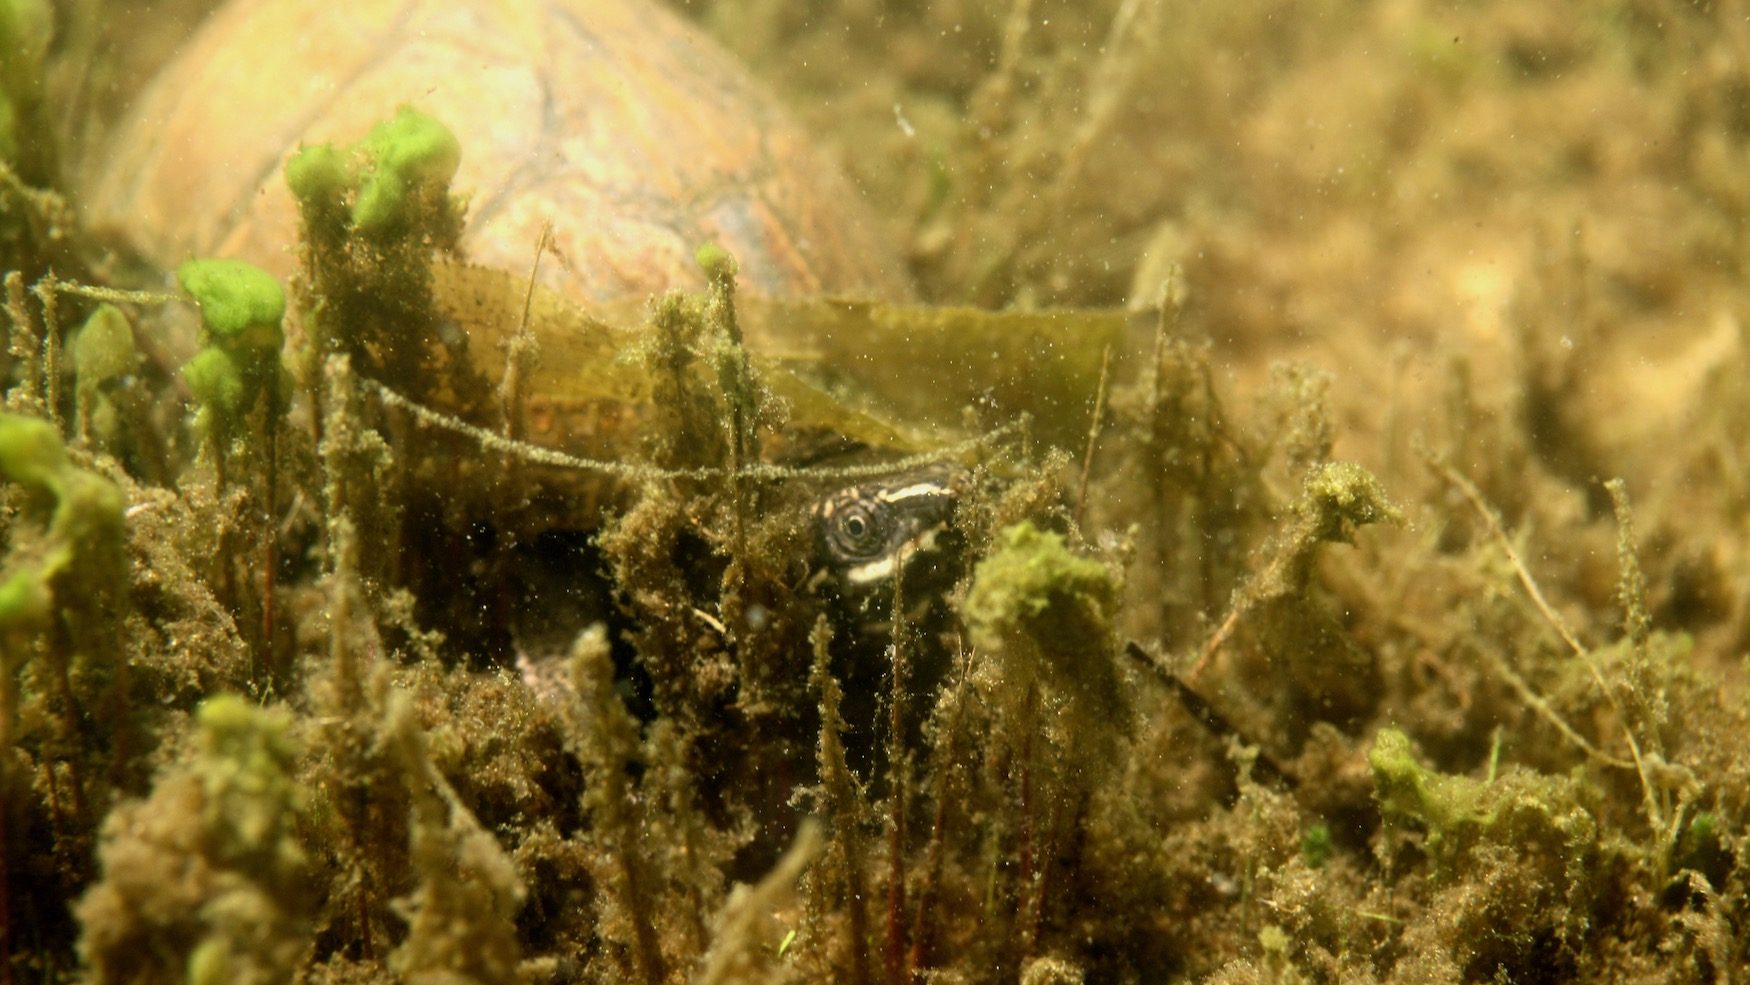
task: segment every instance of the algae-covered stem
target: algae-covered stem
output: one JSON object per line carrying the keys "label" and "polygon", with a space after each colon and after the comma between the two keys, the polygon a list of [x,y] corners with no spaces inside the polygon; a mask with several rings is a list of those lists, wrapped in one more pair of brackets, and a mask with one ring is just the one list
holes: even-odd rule
{"label": "algae-covered stem", "polygon": [[40,350],[38,346],[34,323],[25,305],[25,292],[23,275],[20,271],[14,270],[6,273],[4,280],[5,306],[11,325],[8,351],[11,358],[24,366],[20,384],[8,394],[10,409],[21,412],[31,411],[40,399],[41,372],[40,367]]}
{"label": "algae-covered stem", "polygon": [[709,280],[709,296],[706,310],[708,319],[718,330],[722,340],[717,362],[719,384],[728,402],[730,435],[730,478],[734,503],[735,554],[744,564],[746,556],[747,479],[745,470],[753,444],[750,427],[755,407],[754,385],[735,308],[735,279],[739,267],[728,251],[715,244],[706,244],[698,249],[695,259]]}
{"label": "algae-covered stem", "polygon": [[[922,880],[916,896],[911,934],[908,966],[914,970],[922,966],[929,942],[931,929],[936,926],[932,916],[944,864],[951,781],[960,774],[955,766],[959,753],[964,711],[967,699],[966,692],[970,679],[971,652],[964,649],[954,690],[946,700],[951,702],[944,732],[945,737],[936,748],[936,761],[930,773],[936,778],[934,806]],[[943,704],[939,701],[937,705],[938,713]]]}
{"label": "algae-covered stem", "polygon": [[831,839],[844,873],[848,930],[850,941],[849,985],[870,985],[867,901],[863,864],[864,850],[859,826],[864,812],[846,761],[842,739],[841,690],[830,670],[830,646],[832,635],[829,620],[823,615],[818,618],[810,636],[813,658],[809,680],[819,703],[820,720],[817,758],[828,813],[835,821]]}
{"label": "algae-covered stem", "polygon": [[520,441],[523,435],[523,416],[524,376],[537,350],[537,343],[531,327],[531,315],[538,284],[538,275],[543,254],[550,248],[553,234],[552,223],[544,223],[536,242],[527,280],[518,327],[506,344],[505,365],[499,392],[504,434],[508,441]]}
{"label": "algae-covered stem", "polygon": [[902,984],[910,981],[905,920],[906,905],[904,848],[905,840],[906,783],[909,777],[909,752],[906,748],[904,710],[908,702],[910,655],[904,593],[904,563],[895,567],[891,621],[892,629],[887,757],[891,785],[889,811],[889,881],[884,963],[888,981]]}
{"label": "algae-covered stem", "polygon": [[1078,482],[1073,516],[1078,527],[1082,521],[1092,466],[1102,427],[1106,402],[1111,355],[1111,348],[1109,344],[1103,350],[1101,366],[1080,475]]}
{"label": "algae-covered stem", "polygon": [[43,328],[41,368],[46,418],[59,429],[63,423],[59,413],[61,340],[58,319],[58,280],[51,271],[31,287],[32,292],[38,299],[42,315]]}

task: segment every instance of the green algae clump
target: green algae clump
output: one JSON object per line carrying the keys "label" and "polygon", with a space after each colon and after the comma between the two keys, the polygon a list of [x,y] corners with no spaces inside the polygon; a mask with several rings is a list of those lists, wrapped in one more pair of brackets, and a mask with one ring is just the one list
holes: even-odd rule
{"label": "green algae clump", "polygon": [[87,558],[101,568],[116,567],[113,571],[91,572],[101,580],[120,575],[124,496],[110,480],[70,465],[59,433],[51,424],[36,418],[7,413],[0,415],[0,476],[29,490],[35,498],[51,504],[45,540],[34,548],[15,539],[13,556],[18,566],[0,588],[0,626],[18,626],[46,618],[52,597],[51,582],[68,567]]}
{"label": "green algae clump", "polygon": [[1068,658],[1082,648],[1110,640],[1110,620],[1117,606],[1117,585],[1110,571],[1099,561],[1073,555],[1061,534],[1041,530],[1028,521],[1003,531],[997,550],[977,566],[973,586],[963,609],[977,645],[1000,650],[1019,634],[1035,641],[1053,658]]}
{"label": "green algae clump", "polygon": [[284,344],[281,324],[285,311],[285,294],[277,280],[260,268],[242,261],[226,259],[198,259],[183,263],[177,270],[178,283],[197,301],[210,343],[236,354],[275,349]]}
{"label": "green algae clump", "polygon": [[409,107],[403,107],[395,117],[378,125],[367,136],[361,146],[364,156],[373,163],[363,175],[353,215],[355,223],[363,230],[383,229],[408,222],[410,202],[431,190],[446,190],[460,163],[460,143],[451,131],[435,119]]}
{"label": "green algae clump", "polygon": [[265,394],[270,403],[269,418],[277,419],[290,397],[279,355],[285,341],[282,325],[286,303],[283,289],[271,275],[249,263],[224,258],[186,261],[177,271],[178,281],[198,305],[202,318],[204,348],[184,365],[181,372],[205,410],[208,426],[225,433]]}
{"label": "green algae clump", "polygon": [[306,343],[293,357],[296,376],[318,405],[319,360],[344,351],[364,374],[422,403],[441,404],[455,411],[466,399],[438,397],[460,389],[478,400],[483,384],[466,377],[466,359],[457,340],[446,338],[433,298],[433,255],[455,252],[462,229],[463,201],[449,192],[462,153],[459,141],[443,122],[407,105],[351,145],[320,144],[300,148],[285,165],[285,177],[300,214],[302,278],[298,299]]}
{"label": "green algae clump", "polygon": [[1481,808],[1486,785],[1469,777],[1445,775],[1422,766],[1414,756],[1408,736],[1397,728],[1382,728],[1367,755],[1375,784],[1375,795],[1386,816],[1415,820],[1427,827],[1429,848],[1435,850],[1463,825],[1485,824],[1490,816]]}
{"label": "green algae clump", "polygon": [[[418,228],[433,205],[446,206],[448,186],[460,164],[461,146],[454,134],[438,120],[410,106],[402,106],[395,116],[376,125],[361,141],[343,148],[327,143],[302,148],[285,166],[288,185],[309,220],[331,229],[344,215],[359,232],[385,235]],[[351,197],[350,210],[342,204]]]}
{"label": "green algae clump", "polygon": [[1379,481],[1362,466],[1346,462],[1330,462],[1316,466],[1305,479],[1301,501],[1296,507],[1308,517],[1312,539],[1328,542],[1353,543],[1356,528],[1381,522],[1402,523],[1402,513],[1389,502]]}
{"label": "green algae clump", "polygon": [[87,319],[69,344],[69,351],[74,363],[78,390],[82,393],[95,390],[98,386],[133,369],[137,356],[132,328],[125,314],[113,304],[104,303],[98,306]]}
{"label": "green algae clump", "polygon": [[1025,521],[1001,532],[994,550],[976,566],[971,587],[961,610],[974,648],[992,656],[974,671],[974,682],[1005,710],[1014,729],[1029,730],[1041,726],[1078,739],[1079,750],[1090,751],[1106,746],[1100,737],[1116,737],[1113,725],[1126,719],[1114,658],[1116,639],[1114,622],[1119,596],[1119,582],[1103,562],[1073,554],[1063,536]]}
{"label": "green algae clump", "polygon": [[205,701],[198,710],[199,751],[192,761],[161,778],[147,799],[118,807],[105,826],[100,856],[102,875],[76,907],[84,929],[78,947],[97,980],[183,980],[196,985],[224,982],[265,983],[291,981],[309,949],[314,904],[312,868],[297,834],[303,799],[292,771],[298,750],[290,738],[290,716],[282,709],[263,709],[236,695],[221,695]]}

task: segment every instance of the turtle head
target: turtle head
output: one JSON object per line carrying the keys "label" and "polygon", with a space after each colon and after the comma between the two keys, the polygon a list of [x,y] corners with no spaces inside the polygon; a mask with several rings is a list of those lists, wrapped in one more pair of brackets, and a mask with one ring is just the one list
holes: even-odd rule
{"label": "turtle head", "polygon": [[877,598],[890,600],[896,583],[906,597],[922,601],[950,588],[958,572],[961,543],[951,524],[958,495],[955,471],[942,465],[856,485],[826,495],[814,508],[817,558],[813,586],[880,617],[887,615],[886,604],[874,604]]}

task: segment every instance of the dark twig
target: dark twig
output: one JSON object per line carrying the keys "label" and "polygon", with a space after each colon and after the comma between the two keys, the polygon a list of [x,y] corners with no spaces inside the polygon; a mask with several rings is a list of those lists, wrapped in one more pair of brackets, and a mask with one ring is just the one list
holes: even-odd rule
{"label": "dark twig", "polygon": [[1222,739],[1232,739],[1259,749],[1253,768],[1259,777],[1284,789],[1294,789],[1299,781],[1279,766],[1272,757],[1234,725],[1201,695],[1134,641],[1126,641],[1125,652],[1153,673],[1155,677],[1172,690],[1183,707],[1210,733]]}

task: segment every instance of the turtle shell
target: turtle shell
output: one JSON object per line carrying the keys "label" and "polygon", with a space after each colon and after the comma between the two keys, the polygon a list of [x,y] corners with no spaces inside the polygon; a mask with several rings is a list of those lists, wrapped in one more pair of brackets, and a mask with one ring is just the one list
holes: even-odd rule
{"label": "turtle shell", "polygon": [[168,267],[192,256],[241,257],[284,277],[296,268],[297,213],[282,176],[284,162],[301,144],[353,141],[405,104],[413,104],[451,127],[462,143],[463,161],[453,187],[471,197],[462,251],[473,262],[508,270],[528,270],[543,223],[552,222],[554,254],[540,266],[547,285],[578,302],[647,295],[668,288],[704,285],[692,257],[700,244],[714,241],[736,254],[745,288],[773,295],[840,293],[902,299],[908,292],[900,264],[862,200],[734,60],[670,11],[645,0],[236,0],[216,13],[138,99],[84,180],[87,216],[95,226],[120,229],[150,259]]}

